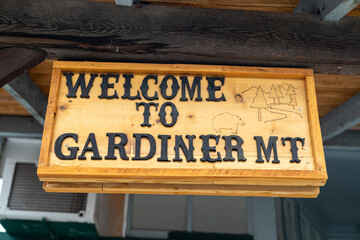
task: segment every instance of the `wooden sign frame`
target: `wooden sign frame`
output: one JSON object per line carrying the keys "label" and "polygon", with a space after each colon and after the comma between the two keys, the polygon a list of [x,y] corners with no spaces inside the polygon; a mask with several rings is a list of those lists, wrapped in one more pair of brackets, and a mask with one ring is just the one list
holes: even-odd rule
{"label": "wooden sign frame", "polygon": [[89,193],[113,193],[122,194],[126,193],[131,194],[161,194],[184,195],[212,195],[235,196],[249,196],[272,197],[285,197],[308,198],[314,198],[318,196],[319,192],[319,187],[313,186],[271,186],[249,185],[216,185],[212,184],[208,185],[195,184],[191,184],[143,183],[80,183],[58,182],[44,182],[44,188],[46,192],[66,192]]}
{"label": "wooden sign frame", "polygon": [[[218,66],[192,65],[178,65],[125,63],[103,63],[81,62],[54,62],[48,105],[38,168],[38,175],[41,181],[56,182],[93,182],[114,183],[129,182],[138,180],[144,183],[163,183],[170,180],[180,184],[188,182],[194,183],[217,184],[265,185],[284,186],[288,185],[295,186],[323,186],[327,179],[327,175],[317,108],[313,71],[309,69],[272,68],[252,67]],[[311,136],[314,161],[314,170],[274,170],[240,169],[160,169],[138,168],[134,169],[124,168],[104,168],[56,166],[51,166],[49,160],[50,150],[54,146],[53,135],[56,114],[58,110],[59,86],[62,75],[64,71],[104,73],[119,72],[168,74],[211,75],[232,76],[262,78],[293,79],[304,80],[306,88],[306,97]]]}

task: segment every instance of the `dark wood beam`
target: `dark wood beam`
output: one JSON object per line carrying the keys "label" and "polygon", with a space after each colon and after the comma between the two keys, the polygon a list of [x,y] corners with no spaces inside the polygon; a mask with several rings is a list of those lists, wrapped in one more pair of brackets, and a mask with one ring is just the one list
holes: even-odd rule
{"label": "dark wood beam", "polygon": [[293,12],[296,13],[301,13],[320,14],[322,20],[327,21],[338,21],[341,19],[352,10],[360,3],[358,0],[300,0],[298,4],[295,8]]}
{"label": "dark wood beam", "polygon": [[4,116],[0,116],[0,137],[30,137],[41,138],[42,134],[43,128],[34,118],[30,117],[22,117]]}
{"label": "dark wood beam", "polygon": [[360,75],[360,19],[355,17],[346,17],[339,23],[322,22],[318,16],[307,14],[256,12],[236,10],[192,8],[146,5],[128,8],[107,3],[75,0],[52,1],[46,0],[1,0],[0,5],[0,46],[30,46],[44,49],[51,59],[90,61],[110,61],[207,64],[226,65],[240,65],[314,68],[315,73]]}
{"label": "dark wood beam", "polygon": [[355,148],[359,149],[360,147],[360,131],[348,130],[329,140],[324,143],[325,148],[326,147],[330,147],[335,148],[335,147],[342,148],[346,147],[347,148]]}
{"label": "dark wood beam", "polygon": [[44,51],[37,49],[22,48],[16,47],[6,48],[0,50],[0,88],[6,84],[13,79],[18,76],[42,62],[46,58],[46,54]]}
{"label": "dark wood beam", "polygon": [[4,86],[3,87],[6,91],[16,99],[41,125],[44,125],[46,112],[47,103],[47,99],[43,93],[40,90],[26,73],[24,73],[17,77]]}
{"label": "dark wood beam", "polygon": [[360,92],[354,96],[347,101],[324,116],[320,120],[321,129],[323,141],[326,141],[336,136],[352,127],[353,127],[360,123]]}

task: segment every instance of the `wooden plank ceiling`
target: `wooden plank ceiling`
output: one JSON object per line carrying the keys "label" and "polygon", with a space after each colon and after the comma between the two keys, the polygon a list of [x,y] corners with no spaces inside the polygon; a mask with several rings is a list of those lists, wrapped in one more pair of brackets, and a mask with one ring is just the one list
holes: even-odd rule
{"label": "wooden plank ceiling", "polygon": [[[317,97],[320,118],[336,107],[340,105],[360,91],[360,76],[329,75],[321,74],[316,74],[315,77]],[[28,72],[29,75],[46,97],[49,93],[52,67],[52,60],[46,60]],[[0,115],[14,115],[29,116],[30,114],[3,89],[0,89]]]}
{"label": "wooden plank ceiling", "polygon": [[[164,5],[173,6],[199,7],[204,8],[212,8],[233,9],[255,11],[278,12],[292,12],[300,0],[140,0],[140,4]],[[360,5],[351,11],[347,16],[360,16]],[[115,0],[89,0],[92,1],[96,1],[114,3]]]}

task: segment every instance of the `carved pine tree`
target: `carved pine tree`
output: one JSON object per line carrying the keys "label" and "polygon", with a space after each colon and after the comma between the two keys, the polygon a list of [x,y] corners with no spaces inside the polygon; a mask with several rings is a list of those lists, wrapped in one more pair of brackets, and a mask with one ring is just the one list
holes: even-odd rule
{"label": "carved pine tree", "polygon": [[264,93],[261,87],[259,86],[257,89],[256,95],[250,107],[253,108],[258,108],[258,121],[261,121],[261,110],[262,108],[265,109],[268,107]]}
{"label": "carved pine tree", "polygon": [[278,104],[280,104],[280,98],[283,98],[283,93],[282,95],[281,87],[279,86],[277,86],[276,91],[277,98],[278,100]]}
{"label": "carved pine tree", "polygon": [[286,95],[289,95],[290,96],[290,100],[292,96],[295,95],[296,95],[296,93],[294,87],[293,88],[292,84],[290,84],[287,91]]}
{"label": "carved pine tree", "polygon": [[269,95],[269,97],[273,99],[273,104],[276,105],[276,100],[277,96],[276,91],[274,84],[272,84]]}
{"label": "carved pine tree", "polygon": [[291,100],[289,104],[291,106],[293,106],[293,110],[295,110],[295,106],[298,106],[296,98],[294,95],[292,95],[290,96]]}

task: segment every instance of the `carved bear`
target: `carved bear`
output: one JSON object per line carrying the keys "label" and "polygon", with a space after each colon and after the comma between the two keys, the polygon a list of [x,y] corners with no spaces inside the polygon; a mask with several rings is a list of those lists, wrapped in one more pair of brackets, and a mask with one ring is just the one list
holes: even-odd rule
{"label": "carved bear", "polygon": [[231,130],[231,132],[232,134],[236,134],[238,129],[238,125],[242,126],[246,124],[244,122],[238,115],[234,114],[231,114],[226,112],[217,115],[214,117],[212,122],[214,130],[219,133],[223,132],[223,130]]}

